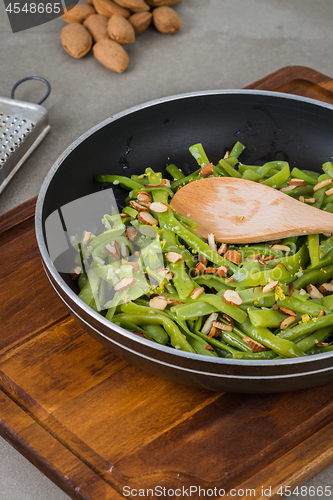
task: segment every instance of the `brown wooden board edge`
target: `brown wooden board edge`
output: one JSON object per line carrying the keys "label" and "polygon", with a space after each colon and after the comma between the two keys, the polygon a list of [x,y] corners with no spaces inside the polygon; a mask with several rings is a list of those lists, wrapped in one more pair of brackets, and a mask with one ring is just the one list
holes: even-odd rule
{"label": "brown wooden board edge", "polygon": [[[253,482],[273,487],[271,499],[284,498],[276,492],[279,486],[294,486],[303,484],[333,463],[332,450],[325,448],[325,453],[315,458],[300,471],[298,465],[300,458],[307,455],[306,450],[310,449],[311,444],[317,440],[323,440],[323,446],[330,441],[333,424],[329,424],[318,432],[307,439],[288,453],[244,483],[239,488],[253,488]],[[74,500],[89,500],[94,497],[88,496],[84,485],[75,485],[65,471],[61,472],[57,470],[51,462],[37,450],[37,442],[35,448],[20,437],[19,433],[11,425],[0,418],[0,435]],[[291,79],[303,79],[323,86],[332,81],[329,77],[309,68],[301,66],[287,66],[243,88],[246,89],[258,89],[274,91]],[[37,196],[0,215],[0,236],[6,231],[31,219],[34,215]],[[103,500],[119,499],[121,495],[109,487],[107,495],[103,496]],[[278,475],[274,484],[268,484],[267,479],[272,473],[284,471],[283,479]],[[105,481],[89,469],[92,476],[89,482],[93,487],[96,481],[100,481],[106,485]],[[78,466],[82,468],[88,468],[67,449],[63,447],[65,452],[73,456],[78,462]],[[43,428],[47,439],[56,441],[57,445],[61,444]],[[26,413],[27,424],[39,425]],[[12,405],[16,406],[16,412],[23,411],[11,400]],[[268,498],[263,496],[256,497],[257,500]],[[0,397],[7,397],[1,390]],[[246,497],[232,497],[240,499]]]}

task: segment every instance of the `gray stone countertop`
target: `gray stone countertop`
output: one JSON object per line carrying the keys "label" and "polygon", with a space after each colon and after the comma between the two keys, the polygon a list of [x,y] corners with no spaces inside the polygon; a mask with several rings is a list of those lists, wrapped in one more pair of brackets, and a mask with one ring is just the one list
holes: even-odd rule
{"label": "gray stone countertop", "polygon": [[[13,84],[22,78],[32,75],[44,77],[51,82],[52,92],[44,105],[48,112],[51,131],[0,196],[0,214],[37,195],[44,178],[59,155],[80,135],[103,120],[125,109],[156,98],[190,91],[233,88],[241,88],[285,66],[293,65],[308,66],[333,78],[333,8],[332,0],[182,0],[175,7],[182,20],[182,29],[177,35],[162,35],[152,28],[137,37],[135,43],[126,47],[130,60],[128,69],[121,75],[106,69],[90,54],[79,60],[69,57],[60,44],[60,32],[65,23],[59,18],[45,24],[16,33],[12,33],[3,1],[0,5],[0,96],[9,97]],[[64,500],[69,498],[0,437],[0,500]],[[16,98],[35,103],[44,93],[43,83],[29,82],[17,90]],[[332,485],[333,466],[312,480],[307,485]],[[300,497],[304,500],[318,498],[308,495]],[[292,500],[300,499],[291,495]]]}

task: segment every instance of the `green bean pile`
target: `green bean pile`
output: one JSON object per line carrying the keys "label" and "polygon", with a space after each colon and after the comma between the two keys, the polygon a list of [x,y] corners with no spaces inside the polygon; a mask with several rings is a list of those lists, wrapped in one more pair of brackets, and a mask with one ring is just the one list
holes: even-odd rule
{"label": "green bean pile", "polygon": [[286,161],[271,161],[261,166],[243,164],[238,159],[245,147],[238,141],[215,166],[209,161],[201,144],[195,144],[189,148],[199,168],[187,177],[174,163],[166,167],[169,179],[163,178],[162,174],[147,167],[143,174],[129,177],[114,175],[98,175],[95,181],[117,185],[129,191],[125,207],[120,214],[114,210],[102,218],[105,230],[96,236],[85,231],[80,242],[75,236],[72,243],[78,251],[71,277],[78,280],[79,297],[87,304],[113,323],[154,342],[187,352],[214,357],[260,360],[301,357],[331,351],[333,347],[333,235],[316,234],[292,237],[273,242],[235,245],[215,242],[213,233],[206,240],[197,234],[195,221],[172,210],[169,203],[177,189],[204,176],[232,176],[262,183],[280,190],[302,202],[333,213],[333,165],[330,161],[322,165],[322,174],[290,167]]}

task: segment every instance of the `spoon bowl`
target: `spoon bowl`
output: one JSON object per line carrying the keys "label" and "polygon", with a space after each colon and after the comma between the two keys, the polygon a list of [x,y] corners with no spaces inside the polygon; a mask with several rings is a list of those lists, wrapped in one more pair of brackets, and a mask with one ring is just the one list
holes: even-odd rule
{"label": "spoon bowl", "polygon": [[248,243],[268,241],[294,236],[319,233],[331,233],[333,229],[333,214],[321,210],[299,201],[278,190],[260,183],[243,179],[231,177],[208,177],[190,183],[178,190],[172,199],[171,204],[172,209],[196,221],[199,225],[196,229],[197,233],[206,239],[209,233],[214,233],[215,241],[227,243]]}

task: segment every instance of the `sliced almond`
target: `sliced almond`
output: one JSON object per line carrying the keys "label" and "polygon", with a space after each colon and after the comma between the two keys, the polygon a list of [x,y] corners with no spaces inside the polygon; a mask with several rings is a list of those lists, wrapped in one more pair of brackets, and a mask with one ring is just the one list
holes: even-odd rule
{"label": "sliced almond", "polygon": [[171,187],[171,185],[170,180],[166,179],[162,179],[162,185],[167,187]]}
{"label": "sliced almond", "polygon": [[224,313],[223,312],[222,316],[226,321],[232,325],[236,324],[235,323],[233,319],[234,318],[232,318],[228,315]]}
{"label": "sliced almond", "polygon": [[131,226],[128,226],[125,231],[125,234],[128,240],[131,241],[135,241],[136,238],[138,233],[138,230]]}
{"label": "sliced almond", "polygon": [[147,211],[147,207],[139,203],[134,200],[130,200],[129,203],[132,207],[140,212],[143,211]]}
{"label": "sliced almond", "polygon": [[133,268],[133,272],[137,272],[140,268],[140,264],[137,262],[129,262],[131,261],[127,262],[126,261],[125,265],[129,265]]}
{"label": "sliced almond", "polygon": [[231,276],[225,279],[225,281],[226,285],[229,281],[230,282],[234,280],[234,278],[235,277]]}
{"label": "sliced almond", "polygon": [[295,322],[296,318],[294,315],[291,315],[284,319],[280,324],[280,329],[282,330],[288,328],[288,326],[294,322]]}
{"label": "sliced almond", "polygon": [[320,189],[326,186],[331,183],[332,183],[333,179],[326,179],[318,183],[313,187],[313,191],[315,192]]}
{"label": "sliced almond", "polygon": [[263,293],[267,293],[271,291],[276,288],[279,284],[279,281],[271,281],[271,282],[265,285],[262,290]]}
{"label": "sliced almond", "polygon": [[248,344],[252,351],[253,352],[261,352],[266,350],[266,347],[261,344],[255,340],[246,336],[243,336],[243,340]]}
{"label": "sliced almond", "polygon": [[217,246],[215,242],[215,238],[214,233],[209,233],[207,237],[208,241],[208,244],[212,251],[217,252]]}
{"label": "sliced almond", "polygon": [[271,247],[271,250],[279,251],[290,252],[291,250],[291,248],[289,246],[285,245],[276,244]]}
{"label": "sliced almond", "polygon": [[144,332],[140,330],[131,330],[130,332],[134,334],[143,338],[147,338],[146,339],[148,338]]}
{"label": "sliced almond", "polygon": [[122,218],[126,218],[130,217],[130,215],[125,213],[121,213],[120,216]]}
{"label": "sliced almond", "polygon": [[204,274],[215,274],[216,270],[214,267],[206,267],[204,270]]}
{"label": "sliced almond", "polygon": [[303,196],[301,196],[297,199],[301,202],[304,203],[305,201],[305,197]]}
{"label": "sliced almond", "polygon": [[239,306],[242,304],[242,300],[241,297],[238,292],[237,292],[233,290],[226,290],[223,294],[223,300],[227,303],[235,306]]}
{"label": "sliced almond", "polygon": [[180,261],[184,259],[183,258],[182,254],[176,252],[170,251],[165,254],[165,256],[168,262],[175,263]]}
{"label": "sliced almond", "polygon": [[316,198],[307,198],[303,200],[305,201],[303,202],[310,204],[312,204],[316,202]]}
{"label": "sliced almond", "polygon": [[325,315],[325,311],[323,310],[321,310],[318,315],[317,317],[319,317],[317,318],[321,317]]}
{"label": "sliced almond", "polygon": [[205,291],[204,288],[205,287],[198,287],[196,288],[192,291],[190,295],[192,299],[196,299]]}
{"label": "sliced almond", "polygon": [[325,193],[326,196],[329,196],[333,194],[333,188],[329,188],[331,189],[328,189]]}
{"label": "sliced almond", "polygon": [[137,194],[137,199],[140,204],[142,201],[151,202],[153,201],[151,195],[146,191],[139,191]]}
{"label": "sliced almond", "polygon": [[312,284],[308,284],[310,285],[307,285],[306,289],[312,299],[316,299],[323,298],[323,294],[319,291],[317,287]]}
{"label": "sliced almond", "polygon": [[222,277],[226,277],[228,272],[228,267],[224,265],[222,265],[216,269],[215,272],[216,275]]}
{"label": "sliced almond", "polygon": [[289,186],[284,186],[279,189],[280,191],[284,193],[288,193],[292,191],[297,187],[293,185],[287,185]]}
{"label": "sliced almond", "polygon": [[200,254],[198,254],[198,262],[202,263],[205,267],[207,265],[208,261],[206,257]]}
{"label": "sliced almond", "polygon": [[208,338],[217,337],[220,335],[221,332],[222,331],[214,326],[213,325],[208,335]]}
{"label": "sliced almond", "polygon": [[206,268],[206,267],[202,262],[198,262],[196,265],[196,270],[200,273],[204,273],[204,272]]}
{"label": "sliced almond", "polygon": [[82,271],[82,268],[79,266],[75,266],[70,272],[70,277],[73,281],[77,279],[80,275]]}
{"label": "sliced almond", "polygon": [[127,248],[124,242],[121,242],[120,247],[120,253],[123,258],[126,258],[127,256]]}
{"label": "sliced almond", "polygon": [[202,167],[199,173],[200,176],[203,177],[208,177],[209,175],[213,175],[213,167],[212,163],[209,164]]}
{"label": "sliced almond", "polygon": [[120,260],[120,255],[119,246],[118,242],[114,241],[110,243],[106,245],[105,244],[105,248],[116,260]]}
{"label": "sliced almond", "polygon": [[323,295],[325,296],[333,294],[333,283],[331,282],[329,283],[323,283],[319,288],[319,292]]}
{"label": "sliced almond", "polygon": [[212,326],[213,326],[213,322],[217,320],[218,314],[219,313],[213,312],[215,313],[211,313],[206,320],[201,330],[201,333],[208,335],[211,330]]}
{"label": "sliced almond", "polygon": [[146,184],[143,186],[148,187],[162,187],[162,184]]}
{"label": "sliced almond", "polygon": [[259,260],[263,258],[263,254],[252,254],[254,255],[250,255],[246,258],[251,258],[257,260]]}
{"label": "sliced almond", "polygon": [[291,283],[289,283],[288,288],[288,295],[290,298],[295,289],[294,285],[291,281]]}
{"label": "sliced almond", "polygon": [[161,275],[164,279],[171,280],[173,277],[173,273],[171,272],[166,268],[160,268],[162,269],[158,269],[156,272]]}
{"label": "sliced almond", "polygon": [[227,244],[225,243],[221,243],[220,247],[218,249],[217,253],[220,255],[224,255],[226,253],[227,249]]}
{"label": "sliced almond", "polygon": [[163,213],[168,211],[169,209],[167,205],[161,202],[153,202],[152,204],[151,202],[149,209],[157,213]]}
{"label": "sliced almond", "polygon": [[228,250],[224,255],[225,258],[230,261],[238,265],[241,262],[242,258],[241,254],[240,254],[235,250]]}
{"label": "sliced almond", "polygon": [[291,310],[284,307],[280,307],[279,309],[281,313],[282,313],[288,316],[297,316],[297,313]]}
{"label": "sliced almond", "polygon": [[157,226],[158,224],[158,220],[153,217],[149,212],[139,212],[138,216],[137,216],[140,221],[144,224],[152,226]]}
{"label": "sliced almond", "polygon": [[83,238],[82,243],[83,244],[86,246],[87,246],[90,240],[92,233],[90,232],[86,232]]}
{"label": "sliced almond", "polygon": [[289,186],[306,186],[307,184],[305,180],[297,178],[293,178],[289,180],[288,183]]}
{"label": "sliced almond", "polygon": [[214,321],[212,325],[219,329],[223,331],[232,331],[233,329],[232,325],[223,323],[224,322]]}
{"label": "sliced almond", "polygon": [[149,208],[152,202],[148,200],[142,200],[141,202],[140,200],[140,205],[145,206],[143,207]]}
{"label": "sliced almond", "polygon": [[204,347],[205,349],[210,351],[214,351],[213,347],[210,345],[205,345]]}
{"label": "sliced almond", "polygon": [[149,302],[149,307],[163,311],[166,307],[168,304],[167,300],[163,297],[157,296],[152,297]]}
{"label": "sliced almond", "polygon": [[136,279],[134,278],[128,277],[124,277],[114,286],[114,290],[117,291],[122,291],[128,288],[133,285],[136,281]]}
{"label": "sliced almond", "polygon": [[276,258],[276,256],[272,255],[270,256],[268,256],[263,259],[265,263],[266,262],[272,260]]}

